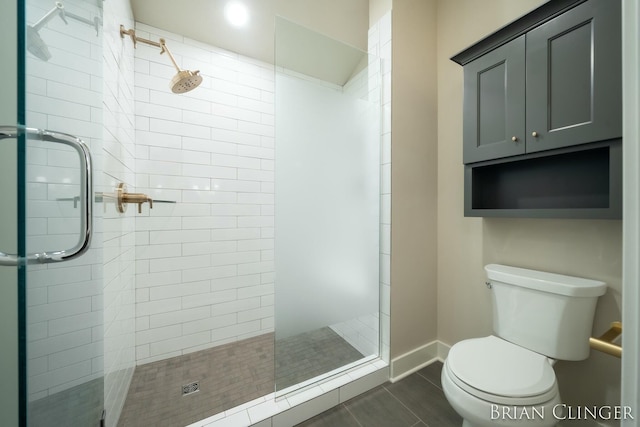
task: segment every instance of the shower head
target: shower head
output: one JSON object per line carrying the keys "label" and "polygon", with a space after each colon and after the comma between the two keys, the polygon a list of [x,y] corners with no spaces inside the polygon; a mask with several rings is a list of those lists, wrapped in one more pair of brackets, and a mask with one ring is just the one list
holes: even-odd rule
{"label": "shower head", "polygon": [[56,2],[53,8],[34,24],[27,26],[27,50],[38,58],[44,61],[48,61],[51,57],[48,47],[39,34],[39,30],[47,24],[52,19],[56,16],[60,16],[62,20],[66,23],[63,13],[64,7],[61,2]]}
{"label": "shower head", "polygon": [[178,73],[171,79],[170,87],[173,93],[184,93],[192,90],[199,86],[202,83],[203,79],[199,74],[199,70],[194,71],[184,70],[180,69],[175,60],[175,59],[169,50],[164,39],[160,39],[161,50],[161,54],[165,52],[167,53]]}
{"label": "shower head", "polygon": [[26,30],[27,36],[27,50],[36,57],[44,61],[48,61],[51,57],[48,47],[44,41],[39,34],[37,29],[30,25],[28,25]]}
{"label": "shower head", "polygon": [[95,27],[97,36],[100,24],[100,19],[96,17],[92,21],[82,17],[66,11],[65,7],[61,2],[57,1],[52,9],[33,25],[28,25],[26,30],[27,36],[27,50],[38,58],[44,61],[48,61],[52,56],[46,44],[39,33],[40,29],[46,25],[49,21],[58,15],[64,23],[68,25],[67,17],[84,23],[91,26]]}
{"label": "shower head", "polygon": [[127,35],[131,37],[135,48],[138,42],[161,48],[160,54],[167,53],[172,63],[177,71],[177,73],[172,79],[170,83],[170,88],[173,93],[179,93],[177,94],[188,92],[196,88],[202,83],[203,79],[199,74],[199,70],[192,71],[188,70],[182,70],[178,65],[175,59],[167,46],[164,38],[160,38],[158,42],[139,37],[136,34],[135,29],[132,28],[127,30],[123,25],[120,25],[120,35],[122,39]]}
{"label": "shower head", "polygon": [[202,83],[203,79],[199,74],[199,70],[194,71],[184,70],[179,70],[177,74],[172,78],[170,85],[171,89],[173,93],[184,93],[192,90],[199,86]]}

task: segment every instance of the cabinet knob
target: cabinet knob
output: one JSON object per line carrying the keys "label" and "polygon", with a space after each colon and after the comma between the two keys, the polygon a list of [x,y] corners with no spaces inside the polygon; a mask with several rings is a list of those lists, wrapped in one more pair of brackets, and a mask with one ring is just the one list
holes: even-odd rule
{"label": "cabinet knob", "polygon": [[532,134],[533,137],[538,137],[538,133],[535,131],[533,131]]}
{"label": "cabinet knob", "polygon": [[518,140],[519,139],[515,136],[512,136],[511,140],[514,142],[517,142]]}

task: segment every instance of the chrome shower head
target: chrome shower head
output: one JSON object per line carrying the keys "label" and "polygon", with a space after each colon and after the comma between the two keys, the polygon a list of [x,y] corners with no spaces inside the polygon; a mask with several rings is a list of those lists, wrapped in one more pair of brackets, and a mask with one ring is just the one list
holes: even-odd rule
{"label": "chrome shower head", "polygon": [[203,79],[199,74],[199,70],[194,71],[184,70],[179,70],[177,74],[172,78],[170,85],[171,89],[173,93],[184,93],[192,90],[199,86],[202,83]]}

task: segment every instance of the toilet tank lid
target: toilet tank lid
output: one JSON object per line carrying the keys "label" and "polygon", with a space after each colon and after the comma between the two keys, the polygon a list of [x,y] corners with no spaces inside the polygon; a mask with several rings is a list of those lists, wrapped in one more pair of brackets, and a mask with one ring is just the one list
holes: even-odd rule
{"label": "toilet tank lid", "polygon": [[603,295],[606,291],[606,283],[600,281],[570,276],[521,268],[496,264],[490,264],[485,266],[488,279],[496,281],[519,286],[545,292],[577,297],[595,297]]}

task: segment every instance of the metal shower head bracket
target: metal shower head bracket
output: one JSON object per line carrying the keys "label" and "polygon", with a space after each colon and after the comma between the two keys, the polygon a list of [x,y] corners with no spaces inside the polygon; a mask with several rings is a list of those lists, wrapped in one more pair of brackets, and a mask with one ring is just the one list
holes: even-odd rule
{"label": "metal shower head bracket", "polygon": [[66,11],[65,7],[60,1],[54,3],[54,7],[35,23],[32,25],[27,25],[26,31],[27,39],[27,50],[36,57],[44,61],[48,61],[52,56],[47,45],[40,35],[39,32],[46,24],[57,16],[68,26],[67,18],[73,19],[80,22],[95,27],[97,37],[99,34],[99,28],[101,24],[100,18],[94,17],[93,21]]}
{"label": "metal shower head bracket", "polygon": [[[135,29],[132,28],[127,30],[123,25],[120,25],[120,34],[121,38],[125,38],[125,36],[130,36],[135,48],[137,47],[137,43],[140,42],[163,49],[163,47],[161,43],[139,37],[136,34]],[[164,39],[160,39],[161,42],[164,42]]]}
{"label": "metal shower head bracket", "polygon": [[167,53],[177,72],[176,76],[172,79],[170,87],[174,93],[183,93],[191,90],[198,86],[202,82],[202,78],[199,74],[199,70],[194,71],[182,70],[178,65],[174,57],[168,48],[164,38],[160,38],[158,42],[143,38],[136,35],[135,29],[131,28],[127,30],[123,25],[120,25],[120,35],[123,39],[127,36],[129,36],[134,44],[134,48],[137,48],[137,43],[139,42],[153,46],[161,49],[160,54]]}
{"label": "metal shower head bracket", "polygon": [[182,71],[175,61],[175,59],[167,47],[166,42],[164,38],[160,38],[158,42],[143,38],[136,35],[135,29],[132,28],[127,30],[123,25],[120,25],[120,35],[123,39],[127,34],[133,42],[135,49],[138,42],[144,43],[161,49],[160,54],[162,54],[166,52],[169,56],[174,66],[178,72]]}
{"label": "metal shower head bracket", "polygon": [[86,24],[95,28],[97,36],[99,33],[100,20],[97,16],[92,20],[90,20],[75,14],[67,11],[64,6],[61,2],[57,1],[52,9],[44,16],[34,24],[32,26],[37,32],[52,19],[56,16],[59,16],[65,24],[69,25],[68,24],[67,18],[70,18],[82,23]]}

